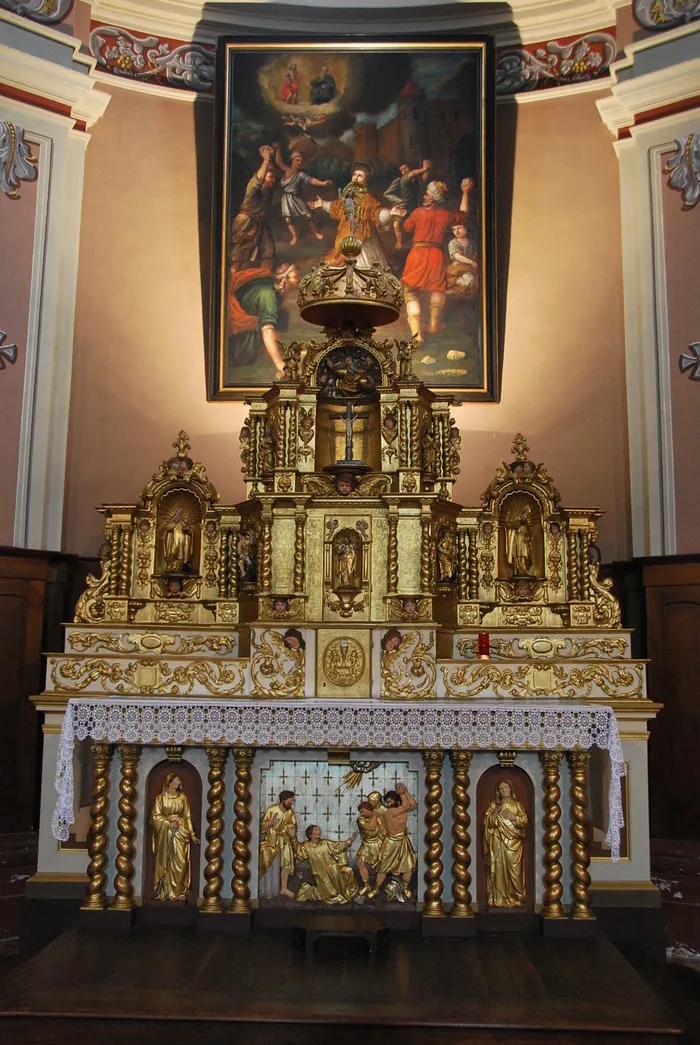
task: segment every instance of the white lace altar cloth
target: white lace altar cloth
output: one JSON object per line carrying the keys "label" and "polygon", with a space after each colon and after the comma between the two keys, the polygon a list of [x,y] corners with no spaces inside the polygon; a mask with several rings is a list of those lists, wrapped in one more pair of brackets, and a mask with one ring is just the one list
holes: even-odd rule
{"label": "white lace altar cloth", "polygon": [[144,745],[242,745],[264,748],[312,748],[347,747],[363,749],[565,750],[599,748],[607,750],[610,758],[609,827],[606,839],[613,860],[619,859],[620,833],[624,820],[621,797],[621,781],[626,769],[615,715],[610,707],[596,705],[499,703],[459,705],[437,702],[390,705],[377,701],[330,700],[279,704],[257,702],[137,699],[99,699],[82,697],[69,700],[61,731],[56,774],[57,804],[51,821],[55,838],[66,841],[74,818],[73,752],[75,740]]}

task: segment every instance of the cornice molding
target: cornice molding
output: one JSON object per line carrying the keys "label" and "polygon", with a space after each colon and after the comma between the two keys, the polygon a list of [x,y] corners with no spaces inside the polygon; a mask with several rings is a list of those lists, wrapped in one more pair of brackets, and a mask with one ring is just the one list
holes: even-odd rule
{"label": "cornice molding", "polygon": [[241,2],[237,3],[197,0],[93,0],[91,14],[92,21],[120,26],[142,33],[213,44],[219,35],[238,33],[251,34],[310,33],[312,27],[315,35],[338,33],[366,33],[387,34],[410,31],[419,38],[421,31],[430,32],[468,31],[493,33],[499,46],[530,43],[591,32],[615,23],[615,11],[621,0],[512,0],[508,6],[497,0],[449,3],[409,0],[367,0],[356,7],[331,8],[324,0],[309,0],[293,3]]}
{"label": "cornice molding", "polygon": [[[610,65],[609,95],[596,102],[602,120],[614,136],[632,127],[644,114],[679,106],[700,96],[700,25],[692,24],[630,45],[626,48],[624,57]],[[693,46],[698,56],[678,61],[679,56],[690,53]]]}
{"label": "cornice molding", "polygon": [[[59,106],[68,110],[72,118],[89,128],[102,116],[110,100],[110,95],[96,89],[95,59],[81,52],[81,40],[49,27],[3,12],[0,15],[0,95],[3,86],[46,103],[51,107]],[[42,58],[32,53],[34,37],[42,37]],[[3,32],[3,23],[22,32]]]}

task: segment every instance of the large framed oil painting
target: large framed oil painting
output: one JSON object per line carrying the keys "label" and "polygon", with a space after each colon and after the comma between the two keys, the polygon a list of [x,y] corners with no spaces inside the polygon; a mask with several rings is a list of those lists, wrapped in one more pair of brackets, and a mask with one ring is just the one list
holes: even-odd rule
{"label": "large framed oil painting", "polygon": [[494,400],[497,394],[494,222],[494,98],[492,45],[485,39],[456,39],[422,42],[352,39],[319,41],[221,40],[218,60],[211,338],[207,362],[210,399],[243,399],[268,388],[281,370],[283,345],[320,336],[320,332],[300,318],[296,303],[298,280],[322,261],[339,262],[338,244],[350,210],[363,250],[357,264],[387,264],[403,283],[406,308],[386,335],[415,341],[415,372],[430,388],[454,394],[457,400]]}

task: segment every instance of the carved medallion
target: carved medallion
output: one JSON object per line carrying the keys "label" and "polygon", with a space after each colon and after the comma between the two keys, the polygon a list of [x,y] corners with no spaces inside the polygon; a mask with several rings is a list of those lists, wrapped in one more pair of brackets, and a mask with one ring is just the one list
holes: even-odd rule
{"label": "carved medallion", "polygon": [[351,638],[336,638],[329,643],[323,654],[323,669],[328,680],[336,686],[345,687],[355,684],[363,675],[365,667],[365,655],[364,651],[358,642]]}

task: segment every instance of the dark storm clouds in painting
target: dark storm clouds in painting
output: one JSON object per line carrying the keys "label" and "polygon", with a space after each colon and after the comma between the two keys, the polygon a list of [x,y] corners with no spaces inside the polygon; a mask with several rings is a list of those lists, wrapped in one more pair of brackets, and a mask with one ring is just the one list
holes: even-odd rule
{"label": "dark storm clouds in painting", "polygon": [[454,44],[318,44],[250,45],[224,41],[220,51],[216,172],[217,226],[214,237],[212,338],[209,359],[210,397],[240,398],[272,383],[281,366],[280,343],[314,338],[320,333],[299,318],[295,295],[299,279],[324,259],[335,265],[340,259],[336,246],[344,232],[344,190],[351,182],[360,207],[363,251],[358,264],[387,263],[404,285],[406,308],[388,334],[400,338],[416,337],[415,368],[419,377],[435,389],[452,390],[460,399],[489,399],[495,397],[495,348],[493,228],[492,99],[487,96],[489,51],[482,41]]}

